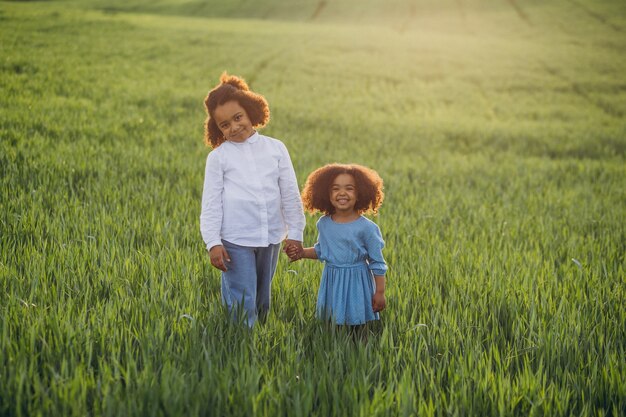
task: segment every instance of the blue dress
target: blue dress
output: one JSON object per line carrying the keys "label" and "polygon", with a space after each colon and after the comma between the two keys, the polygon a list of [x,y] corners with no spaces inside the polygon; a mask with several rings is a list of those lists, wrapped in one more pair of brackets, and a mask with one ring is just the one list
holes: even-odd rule
{"label": "blue dress", "polygon": [[384,243],[379,227],[372,221],[362,216],[356,220],[348,223],[336,223],[327,215],[320,218],[317,223],[318,241],[314,247],[318,259],[325,263],[318,294],[317,307],[317,317],[326,320],[330,320],[339,325],[357,325],[379,319],[379,315],[372,310],[372,300],[375,290],[373,275],[385,276],[387,267],[382,254]]}

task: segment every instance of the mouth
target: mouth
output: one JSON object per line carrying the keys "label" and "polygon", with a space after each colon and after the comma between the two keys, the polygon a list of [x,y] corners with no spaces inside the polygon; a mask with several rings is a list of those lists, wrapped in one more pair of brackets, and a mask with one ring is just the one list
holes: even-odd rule
{"label": "mouth", "polygon": [[338,204],[347,204],[349,201],[349,199],[347,198],[337,198],[336,201]]}

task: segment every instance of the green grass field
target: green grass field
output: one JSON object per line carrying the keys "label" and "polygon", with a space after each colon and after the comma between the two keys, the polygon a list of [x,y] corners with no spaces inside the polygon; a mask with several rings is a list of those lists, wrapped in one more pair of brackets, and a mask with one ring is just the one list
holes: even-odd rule
{"label": "green grass field", "polygon": [[[626,413],[626,7],[624,1],[560,0],[392,0],[278,1],[78,0],[0,3],[0,416],[350,416],[620,416]],[[219,272],[211,267],[198,228],[206,148],[203,143],[204,97],[224,70],[243,77],[271,103],[272,121],[262,132],[280,139],[288,146],[301,185],[311,170],[328,162],[356,162],[376,168],[385,181],[386,200],[376,220],[386,240],[388,306],[366,341],[353,342],[344,331],[327,328],[313,317],[322,264],[314,262],[289,263],[282,255],[274,282],[270,321],[252,331],[229,323],[220,304]],[[307,217],[306,245],[315,243],[315,217]]]}

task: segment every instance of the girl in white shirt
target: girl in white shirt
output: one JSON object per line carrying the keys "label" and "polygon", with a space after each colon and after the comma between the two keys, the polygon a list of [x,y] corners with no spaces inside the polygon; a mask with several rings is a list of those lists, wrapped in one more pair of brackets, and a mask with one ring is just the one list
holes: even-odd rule
{"label": "girl in white shirt", "polygon": [[240,320],[235,312],[244,312],[247,325],[252,326],[259,317],[264,318],[270,309],[271,283],[276,268],[281,242],[301,248],[305,221],[296,177],[288,151],[282,141],[259,134],[255,129],[267,125],[270,116],[268,104],[264,97],[251,91],[243,79],[223,73],[217,86],[209,92],[205,100],[206,111],[205,142],[214,149],[207,156],[200,220],[201,233],[213,266],[221,270],[221,288],[222,300],[235,319]]}

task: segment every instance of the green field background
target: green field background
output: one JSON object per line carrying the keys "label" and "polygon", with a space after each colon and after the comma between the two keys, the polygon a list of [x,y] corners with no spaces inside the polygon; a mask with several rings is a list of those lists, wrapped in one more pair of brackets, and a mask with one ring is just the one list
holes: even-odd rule
{"label": "green field background", "polygon": [[[626,2],[603,0],[325,0],[218,0],[0,1],[0,416],[620,416],[626,414]],[[356,162],[375,168],[385,180],[386,199],[376,220],[386,240],[388,306],[365,340],[355,341],[344,330],[327,327],[313,317],[322,264],[308,260],[290,264],[282,254],[274,280],[271,319],[250,331],[227,320],[220,302],[219,272],[211,267],[198,229],[206,147],[203,143],[204,98],[224,70],[241,76],[270,102],[272,120],[261,133],[281,139],[290,151],[300,186],[310,171],[328,162]],[[314,244],[316,216],[307,216],[306,245]]]}

